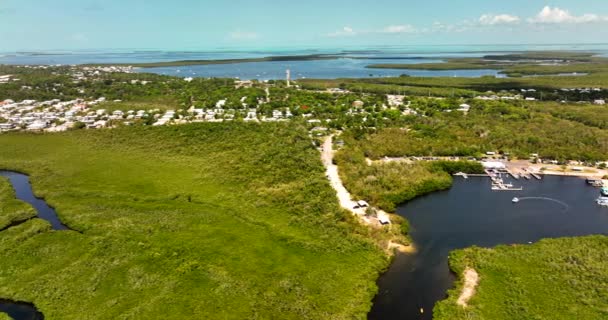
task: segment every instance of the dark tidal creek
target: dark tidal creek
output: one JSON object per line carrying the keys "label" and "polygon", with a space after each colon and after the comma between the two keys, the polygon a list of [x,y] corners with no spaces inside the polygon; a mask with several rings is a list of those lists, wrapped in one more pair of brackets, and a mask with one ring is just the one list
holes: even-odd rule
{"label": "dark tidal creek", "polygon": [[0,170],[0,176],[8,178],[16,194],[16,198],[31,205],[36,210],[38,218],[48,221],[54,230],[69,230],[69,228],[63,224],[58,217],[56,211],[46,203],[44,199],[39,198],[34,195],[30,181],[28,176],[24,174],[12,171],[4,171]]}
{"label": "dark tidal creek", "polygon": [[8,314],[12,319],[19,320],[43,320],[44,316],[31,304],[18,302],[7,300],[0,300],[0,312]]}
{"label": "dark tidal creek", "polygon": [[[388,270],[378,281],[379,290],[368,318],[372,320],[432,320],[432,310],[436,302],[445,299],[456,278],[447,265],[449,251],[473,246],[492,247],[503,244],[527,244],[536,242],[544,238],[570,237],[600,234],[608,234],[608,208],[599,206],[595,201],[599,195],[599,190],[586,184],[585,179],[572,177],[545,176],[542,181],[510,180],[517,187],[522,186],[524,191],[492,191],[490,179],[481,177],[465,179],[455,176],[453,188],[421,197],[399,207],[397,212],[408,219],[411,225],[411,236],[417,249],[415,254],[398,254]],[[511,202],[514,196],[522,200],[518,203]]]}
{"label": "dark tidal creek", "polygon": [[[44,200],[35,196],[33,192],[31,184],[27,175],[21,173],[10,171],[0,171],[0,176],[8,178],[16,194],[17,199],[26,202],[36,209],[38,218],[48,221],[51,225],[53,230],[61,231],[70,229],[61,222],[54,209],[47,204]],[[0,299],[0,312],[8,314],[13,320],[40,320],[44,319],[43,314],[39,312],[33,304]]]}

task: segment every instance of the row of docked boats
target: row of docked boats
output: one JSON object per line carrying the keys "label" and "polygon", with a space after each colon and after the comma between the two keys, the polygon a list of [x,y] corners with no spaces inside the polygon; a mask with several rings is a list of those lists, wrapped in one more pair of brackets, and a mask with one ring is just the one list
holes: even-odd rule
{"label": "row of docked boats", "polygon": [[589,185],[596,187],[601,187],[600,192],[600,196],[596,201],[598,205],[608,207],[608,187],[604,186],[604,181],[600,179],[597,179],[587,178],[586,181]]}
{"label": "row of docked boats", "polygon": [[603,180],[599,179],[597,179],[587,178],[586,180],[587,184],[588,184],[595,187],[603,187],[604,185]]}
{"label": "row of docked boats", "polygon": [[514,185],[509,183],[505,183],[502,177],[500,172],[496,172],[488,170],[486,173],[489,175],[492,181],[492,185],[491,189],[495,191],[520,191],[524,189],[522,187],[516,188],[518,187],[514,187]]}
{"label": "row of docked boats", "polygon": [[607,206],[608,208],[608,187],[602,187],[600,191],[600,196],[597,200],[598,205],[605,206]]}
{"label": "row of docked boats", "polygon": [[600,191],[601,196],[597,199],[597,201],[598,205],[605,206],[607,206],[608,208],[608,187],[602,187]]}

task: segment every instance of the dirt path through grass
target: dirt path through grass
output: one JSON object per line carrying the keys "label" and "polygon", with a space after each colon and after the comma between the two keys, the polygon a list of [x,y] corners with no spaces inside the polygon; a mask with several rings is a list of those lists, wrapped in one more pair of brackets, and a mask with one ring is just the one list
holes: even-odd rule
{"label": "dirt path through grass", "polygon": [[462,292],[457,301],[458,305],[463,307],[467,307],[468,303],[475,293],[475,291],[479,281],[479,276],[475,269],[467,268],[464,273],[464,277],[465,281],[464,286]]}

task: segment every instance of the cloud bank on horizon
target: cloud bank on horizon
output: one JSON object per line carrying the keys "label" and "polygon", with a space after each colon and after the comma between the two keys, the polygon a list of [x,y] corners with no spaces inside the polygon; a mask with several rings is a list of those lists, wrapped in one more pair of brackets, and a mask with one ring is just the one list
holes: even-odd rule
{"label": "cloud bank on horizon", "polygon": [[328,33],[328,37],[352,36],[364,34],[378,33],[391,34],[407,34],[443,32],[464,32],[472,29],[484,27],[538,27],[544,25],[551,25],[596,24],[605,23],[608,29],[608,15],[603,16],[598,14],[588,13],[579,16],[571,14],[568,10],[557,7],[546,6],[533,17],[525,18],[515,15],[506,13],[498,14],[494,14],[490,13],[481,15],[477,20],[465,20],[457,24],[444,24],[440,22],[434,22],[431,26],[416,27],[410,24],[400,25],[391,25],[379,30],[356,30],[351,26],[346,26],[341,30]]}

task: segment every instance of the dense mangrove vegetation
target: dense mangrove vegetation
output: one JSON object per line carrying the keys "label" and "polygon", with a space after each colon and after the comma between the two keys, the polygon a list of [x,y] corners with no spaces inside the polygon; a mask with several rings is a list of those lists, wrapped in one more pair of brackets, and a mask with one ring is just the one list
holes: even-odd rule
{"label": "dense mangrove vegetation", "polygon": [[421,104],[419,109],[428,117],[412,117],[404,122],[402,128],[387,128],[369,136],[368,143],[362,143],[366,156],[376,159],[386,156],[392,157],[409,156],[463,156],[480,157],[488,151],[498,151],[520,158],[527,159],[533,153],[539,154],[544,158],[563,160],[604,161],[608,156],[608,132],[593,126],[587,125],[584,120],[575,121],[569,120],[564,114],[557,114],[569,109],[581,111],[579,118],[588,117],[586,122],[591,124],[592,119],[599,121],[604,117],[602,109],[587,106],[555,107],[532,104],[528,107],[500,102],[479,102],[473,101],[471,111],[466,115],[459,112],[444,112],[446,107],[439,105],[428,108]]}
{"label": "dense mangrove vegetation", "polygon": [[606,113],[606,107],[595,105],[596,106],[567,105],[555,103],[548,103],[544,104],[535,104],[532,108],[533,110],[537,110],[541,112],[548,113],[557,118],[568,120],[586,125],[587,126],[603,129],[608,129],[608,113]]}
{"label": "dense mangrove vegetation", "polygon": [[[0,167],[29,173],[36,193],[55,207],[61,219],[83,233],[68,231],[52,232],[47,222],[35,219],[0,233],[0,297],[34,303],[48,319],[81,319],[85,311],[88,318],[102,319],[135,317],[150,319],[184,318],[219,319],[272,318],[280,314],[282,319],[364,319],[376,290],[375,279],[388,262],[370,230],[353,222],[351,216],[339,209],[334,193],[325,179],[319,156],[302,126],[285,124],[267,125],[234,123],[230,124],[200,124],[175,127],[129,127],[110,130],[74,131],[61,134],[0,134]],[[4,198],[13,194],[2,192]]]}
{"label": "dense mangrove vegetation", "polygon": [[[396,206],[418,196],[432,192],[449,188],[452,182],[451,174],[459,172],[478,173],[484,171],[479,163],[462,161],[458,162],[440,161],[426,163],[422,162],[405,162],[399,161],[383,163],[370,162],[364,150],[369,141],[361,136],[357,136],[352,130],[342,136],[346,146],[337,153],[335,160],[339,167],[341,178],[349,190],[356,196],[367,200],[384,210],[393,212]],[[372,134],[364,137],[375,137],[377,134]]]}
{"label": "dense mangrove vegetation", "polygon": [[479,287],[466,309],[455,304],[462,288],[462,283],[450,292],[450,297],[437,305],[434,310],[434,317],[439,320],[480,319],[506,320],[511,319],[553,319],[557,320],[584,319],[605,319],[608,315],[608,243],[608,236],[591,236],[589,237],[543,240],[533,245],[505,246],[489,249],[475,247],[457,251],[450,254],[450,265],[456,274],[462,275],[466,267],[474,268],[480,275]]}
{"label": "dense mangrove vegetation", "polygon": [[444,70],[459,70],[492,69],[501,70],[501,72],[511,77],[517,77],[533,75],[556,75],[568,73],[604,73],[608,72],[608,59],[600,57],[596,57],[594,53],[582,52],[527,52],[525,53],[519,53],[499,55],[489,55],[479,58],[452,58],[440,63],[406,64],[376,64],[368,66],[368,68],[391,69]]}

